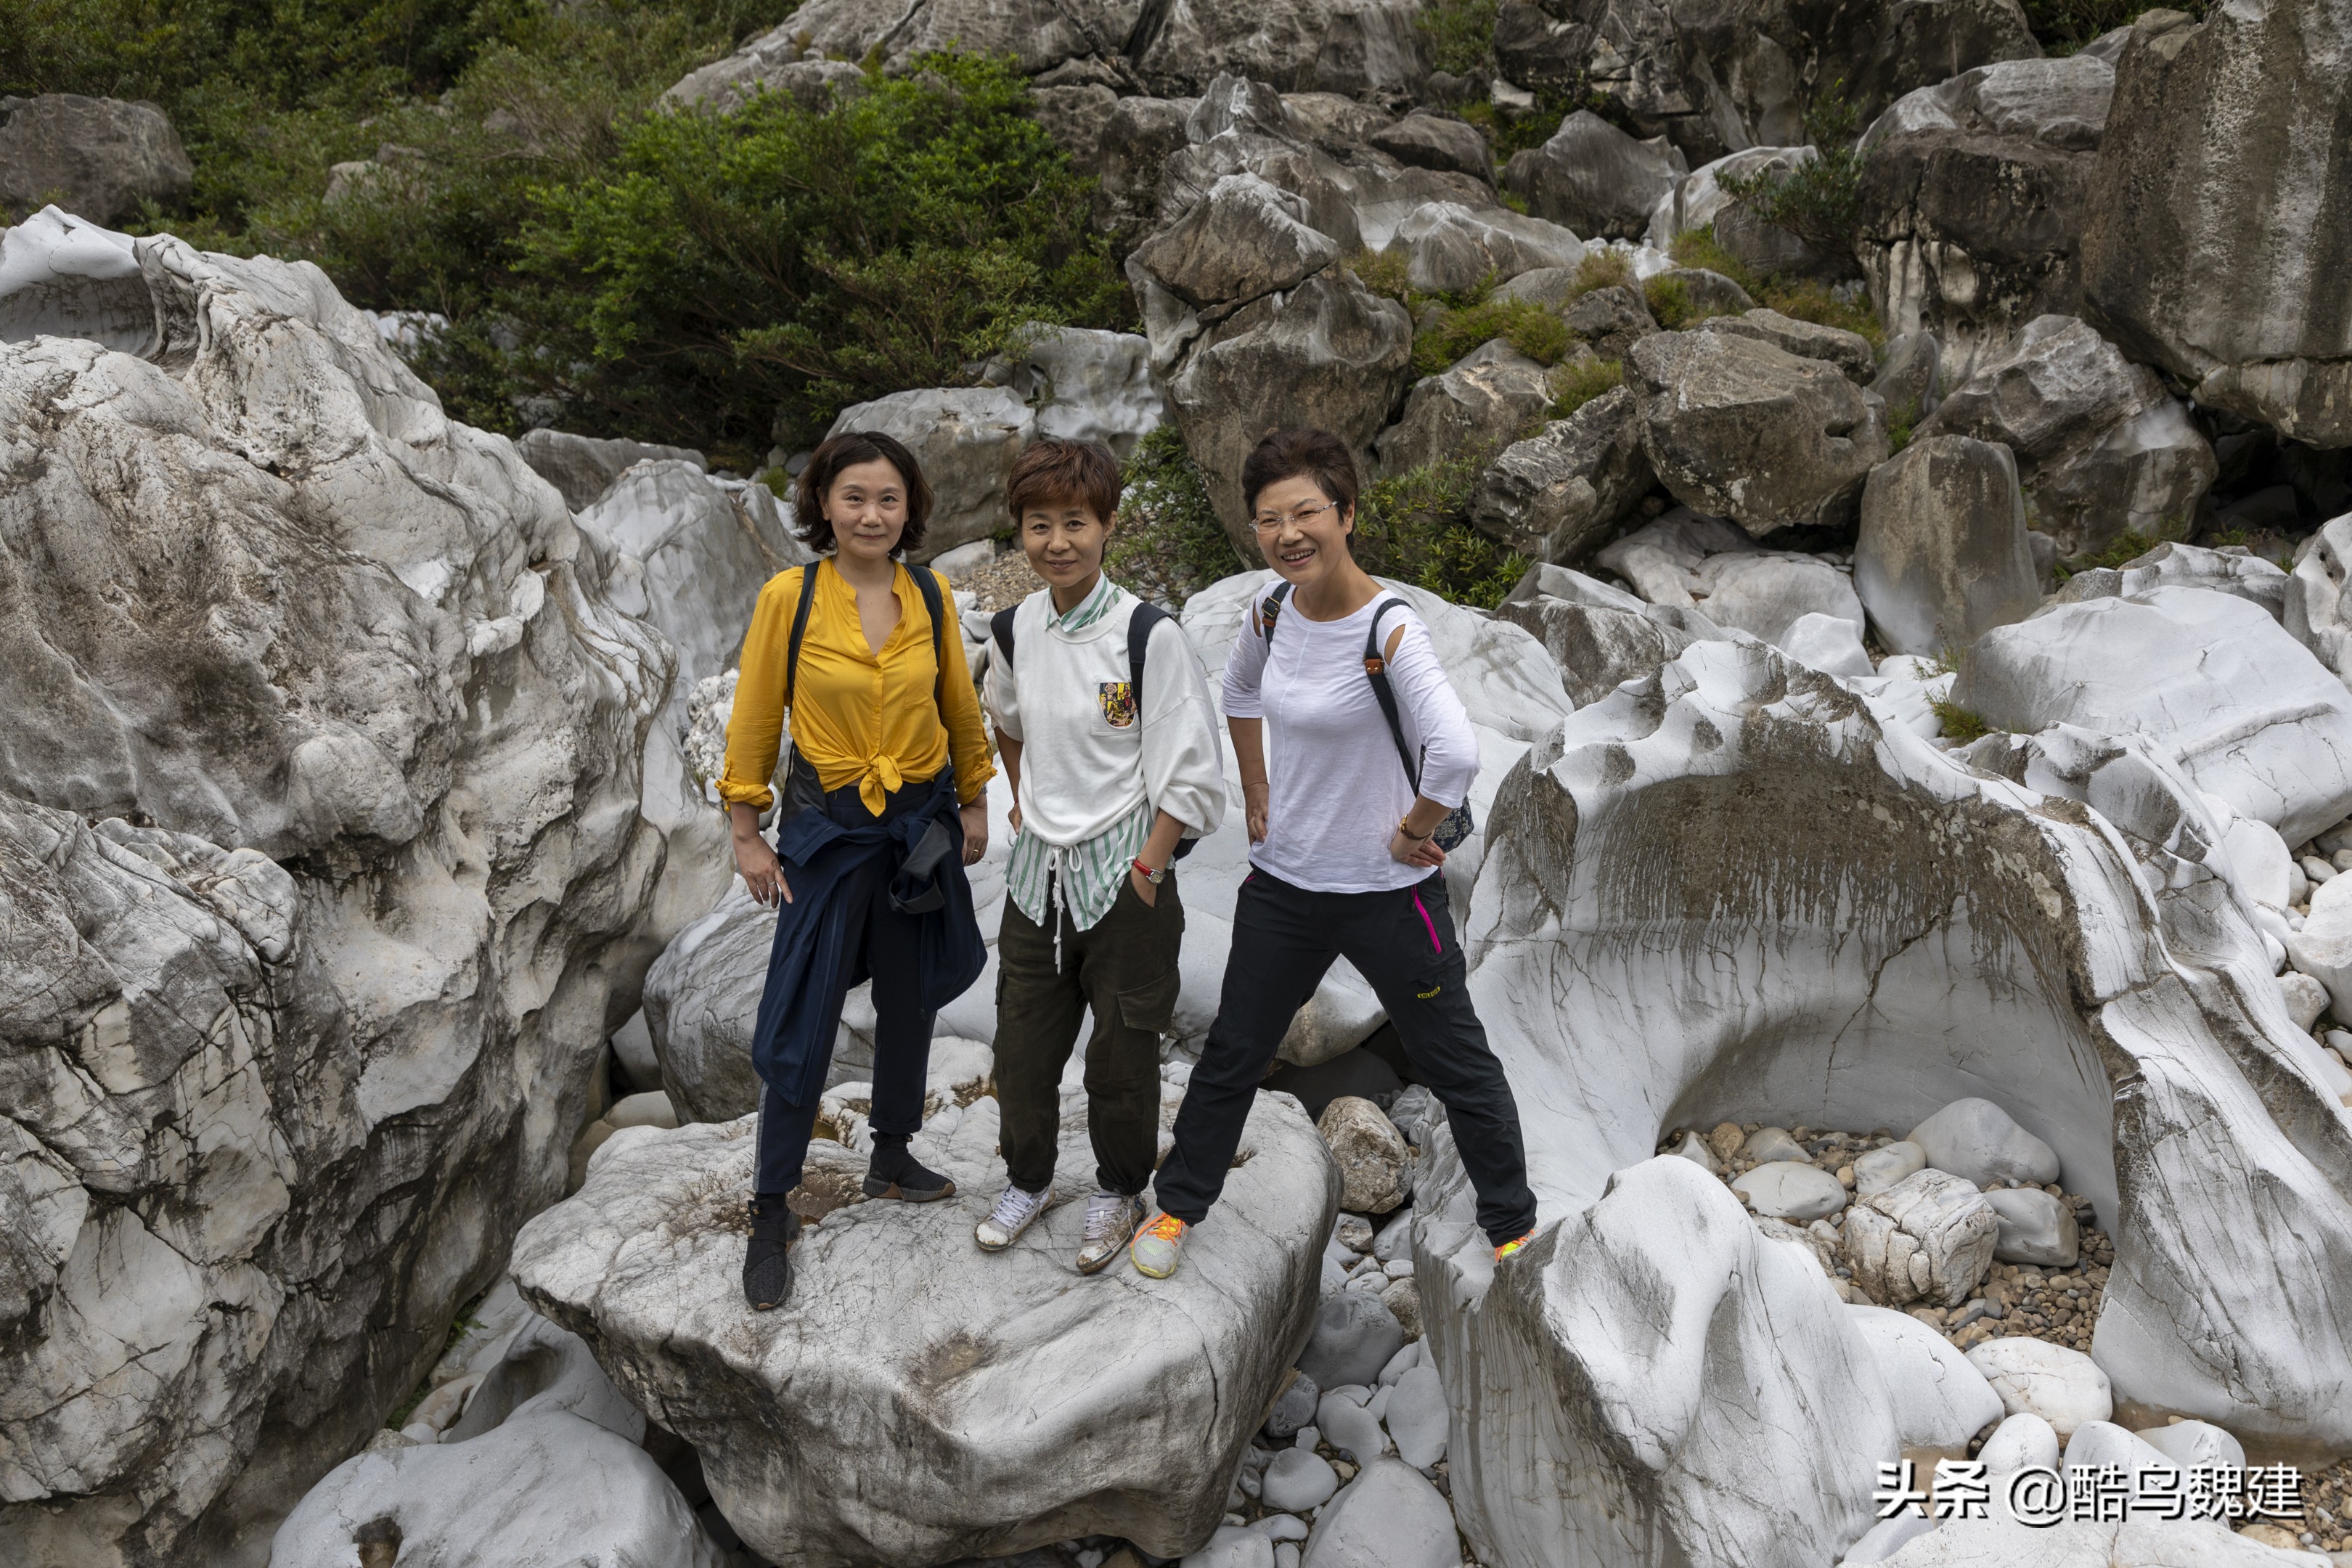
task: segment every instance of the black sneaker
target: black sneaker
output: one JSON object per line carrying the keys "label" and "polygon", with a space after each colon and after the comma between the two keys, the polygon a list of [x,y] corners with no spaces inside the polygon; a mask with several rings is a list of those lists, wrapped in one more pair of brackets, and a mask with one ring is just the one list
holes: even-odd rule
{"label": "black sneaker", "polygon": [[779,1202],[772,1205],[751,1204],[752,1226],[743,1267],[742,1282],[747,1301],[756,1310],[768,1310],[784,1304],[790,1298],[793,1272],[788,1250],[799,1240],[801,1217]]}
{"label": "black sneaker", "polygon": [[867,1197],[895,1199],[914,1203],[929,1203],[952,1196],[957,1190],[952,1180],[922,1165],[910,1154],[907,1135],[877,1135],[862,1189]]}

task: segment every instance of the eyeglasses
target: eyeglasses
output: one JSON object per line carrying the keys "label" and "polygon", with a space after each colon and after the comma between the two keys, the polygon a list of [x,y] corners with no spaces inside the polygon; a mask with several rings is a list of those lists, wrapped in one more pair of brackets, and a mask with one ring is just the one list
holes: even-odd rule
{"label": "eyeglasses", "polygon": [[1262,536],[1278,533],[1285,526],[1303,527],[1321,512],[1335,509],[1339,503],[1327,500],[1323,505],[1296,509],[1287,514],[1260,514],[1252,519],[1255,531]]}

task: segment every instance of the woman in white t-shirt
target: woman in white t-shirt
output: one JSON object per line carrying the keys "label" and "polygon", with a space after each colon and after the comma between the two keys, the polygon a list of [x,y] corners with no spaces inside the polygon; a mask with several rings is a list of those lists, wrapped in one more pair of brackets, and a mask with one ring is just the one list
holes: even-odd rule
{"label": "woman in white t-shirt", "polygon": [[[1536,1224],[1515,1100],[1465,987],[1465,969],[1445,896],[1438,830],[1465,802],[1479,764],[1475,737],[1417,615],[1363,571],[1350,554],[1359,481],[1344,442],[1311,428],[1268,436],[1243,465],[1243,489],[1263,553],[1283,581],[1258,597],[1227,662],[1223,701],[1243,782],[1253,868],[1239,890],[1219,1009],[1176,1121],[1173,1148],[1154,1180],[1160,1214],[1129,1248],[1139,1272],[1159,1279],[1174,1272],[1186,1228],[1203,1220],[1221,1193],[1252,1100],[1289,1025],[1337,956],[1345,955],[1375,988],[1415,1073],[1442,1100],[1498,1261],[1525,1244]],[[1392,731],[1374,675],[1382,677],[1398,710]],[[1276,770],[1268,778],[1265,730],[1271,726]]]}

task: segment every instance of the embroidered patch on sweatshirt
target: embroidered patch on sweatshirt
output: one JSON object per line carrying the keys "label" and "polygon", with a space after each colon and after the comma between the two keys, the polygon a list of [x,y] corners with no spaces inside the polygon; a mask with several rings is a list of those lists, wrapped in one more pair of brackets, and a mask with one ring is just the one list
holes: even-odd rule
{"label": "embroidered patch on sweatshirt", "polygon": [[1107,722],[1114,729],[1128,729],[1135,723],[1137,715],[1136,704],[1130,681],[1118,680],[1098,683],[1097,703]]}

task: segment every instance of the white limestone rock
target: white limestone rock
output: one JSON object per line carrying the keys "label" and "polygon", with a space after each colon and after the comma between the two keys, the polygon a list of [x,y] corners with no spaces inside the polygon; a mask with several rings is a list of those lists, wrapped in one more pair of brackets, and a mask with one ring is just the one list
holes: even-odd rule
{"label": "white limestone rock", "polygon": [[2067,1521],[2053,1524],[2001,1518],[1947,1521],[1884,1561],[1886,1568],[2071,1568],[2095,1563],[2100,1568],[2285,1568],[2299,1562],[2311,1568],[2309,1557],[2279,1552],[2214,1521],[2165,1521],[2145,1519],[2103,1523]]}
{"label": "white limestone rock", "polygon": [[[513,1272],[526,1300],[584,1337],[639,1407],[698,1449],[715,1500],[750,1547],[776,1563],[892,1564],[905,1568],[1113,1530],[1162,1557],[1201,1547],[1215,1528],[1228,1480],[1307,1328],[1321,1245],[1336,1212],[1339,1175],[1295,1100],[1259,1096],[1216,1218],[1189,1240],[1183,1271],[1162,1282],[1119,1268],[1073,1290],[1067,1263],[1084,1223],[1083,1204],[1056,1205],[1018,1248],[992,1257],[973,1250],[968,1237],[998,1178],[994,1101],[976,1100],[944,1140],[919,1139],[916,1152],[959,1182],[959,1196],[929,1206],[858,1202],[849,1170],[821,1183],[843,1201],[799,1242],[791,1308],[755,1318],[742,1306],[739,1279],[752,1147],[752,1121],[619,1132],[599,1151],[582,1193],[533,1219],[516,1245]],[[1064,1166],[1090,1169],[1083,1127],[1065,1131]],[[892,1334],[871,1332],[875,1300],[894,1302]]]}
{"label": "white limestone rock", "polygon": [[[2093,1342],[2119,1394],[2253,1433],[2325,1444],[2352,1442],[2352,1215],[2336,1173],[2352,1166],[2352,1134],[2279,999],[2251,916],[2221,866],[2221,834],[2195,787],[2140,742],[2061,727],[1941,752],[1913,729],[1894,697],[1857,690],[1749,642],[1707,642],[1567,719],[1498,792],[1465,931],[1473,994],[1520,1101],[1542,1230],[1520,1256],[1495,1267],[1445,1129],[1433,1131],[1415,1185],[1414,1258],[1434,1357],[1456,1402],[1447,1460],[1463,1529],[1480,1561],[1566,1564],[1633,1533],[1704,1562],[1717,1541],[1771,1541],[1774,1563],[1830,1560],[1871,1522],[1864,1481],[1895,1445],[1890,1395],[1871,1373],[1814,1260],[1764,1240],[1721,1184],[1680,1157],[1652,1158],[1662,1128],[1757,1120],[1759,1107],[1819,1127],[1911,1126],[1958,1098],[1992,1098],[2059,1155],[2067,1183],[2110,1226],[2117,1254]],[[1700,1342],[1740,1345],[1738,1389],[1709,1384]],[[1563,1473],[1587,1478],[1570,1496],[1532,1479]],[[1615,1281],[1658,1281],[1630,1301]]]}
{"label": "white limestone rock", "polygon": [[1390,245],[1405,247],[1408,284],[1427,293],[1465,293],[1489,280],[1499,284],[1538,268],[1576,268],[1585,255],[1583,240],[1560,224],[1493,206],[1472,207],[1457,202],[1432,202],[1415,211],[1397,226]]}
{"label": "white limestone rock", "polygon": [[1425,1469],[1444,1457],[1450,1415],[1442,1382],[1433,1364],[1414,1365],[1397,1379],[1383,1418],[1400,1459],[1418,1469]]}
{"label": "white limestone rock", "polygon": [[1337,1474],[1329,1463],[1310,1449],[1293,1447],[1278,1452],[1265,1468],[1261,1484],[1261,1498],[1268,1507],[1303,1514],[1326,1503],[1339,1487]]}
{"label": "white limestone rock", "polygon": [[1977,642],[1951,699],[2001,729],[2029,733],[2057,722],[2145,738],[2198,787],[2224,798],[2240,814],[2270,824],[2292,845],[2336,823],[2352,809],[2352,693],[2259,606],[2233,595],[2190,588],[2158,588],[2141,596],[2052,605],[2023,623],[1995,628]]}
{"label": "white limestone rock", "polygon": [[1873,1298],[1899,1305],[1918,1300],[1943,1306],[1958,1306],[1973,1294],[1991,1264],[1999,1217],[1973,1184],[1932,1166],[1855,1203],[1843,1226],[1843,1246],[1857,1281]]}
{"label": "white limestone rock", "polygon": [[1035,405],[1037,436],[1047,438],[1100,441],[1123,461],[1131,455],[1137,442],[1166,421],[1165,401],[1150,375],[1149,341],[1139,334],[1075,327],[1037,328],[1021,354],[1012,384],[1016,393]]}
{"label": "white limestone rock", "polygon": [[2060,1459],[2061,1443],[2054,1428],[2045,1417],[2027,1409],[2005,1415],[1977,1455],[1985,1465],[1989,1475],[1999,1476],[2029,1468],[2056,1468]]}
{"label": "white limestone rock", "polygon": [[1319,1514],[1304,1549],[1301,1568],[1454,1568],[1460,1560],[1453,1514],[1444,1497],[1413,1468],[1393,1458],[1372,1458]]}
{"label": "white limestone rock", "polygon": [[2138,1430],[2135,1435],[2179,1467],[2191,1468],[2214,1465],[2234,1469],[2243,1468],[2247,1462],[2246,1451],[2238,1439],[2221,1427],[2201,1421],[2185,1420]]}
{"label": "white limestone rock", "polygon": [[1776,642],[1791,659],[1827,674],[1866,679],[1875,675],[1875,666],[1862,639],[1862,626],[1842,616],[1810,611],[1790,623]]}
{"label": "white limestone rock", "polygon": [[1985,1378],[1943,1335],[1908,1314],[1873,1305],[1849,1304],[1843,1312],[1874,1351],[1892,1399],[1903,1449],[1933,1449],[1953,1458],[1963,1458],[1973,1435],[2002,1416],[2002,1401]]}
{"label": "white limestone rock", "polygon": [[533,469],[554,485],[575,514],[603,497],[621,474],[641,461],[669,460],[686,463],[698,472],[707,472],[709,464],[700,453],[692,449],[623,439],[590,437],[547,428],[530,430],[515,440],[516,450]]}
{"label": "white limestone rock", "polygon": [[1729,1185],[1759,1215],[1803,1223],[1824,1218],[1846,1207],[1847,1194],[1835,1176],[1805,1163],[1777,1161],[1761,1164],[1734,1178]]}
{"label": "white limestone rock", "polygon": [[1697,569],[1699,606],[1717,626],[1743,630],[1778,646],[1801,618],[1816,613],[1850,623],[1858,637],[1865,615],[1849,577],[1815,558],[1782,552],[1737,552],[1710,556]]}
{"label": "white limestone rock", "polygon": [[494,1279],[521,1218],[559,1196],[596,1053],[686,903],[716,893],[703,868],[724,841],[656,722],[676,668],[667,639],[611,600],[618,556],[577,528],[562,497],[501,438],[458,424],[314,266],[205,254],[167,235],[129,239],[54,215],[0,232],[0,451],[16,452],[0,558],[13,701],[0,704],[0,854],[9,937],[0,947],[0,1338],[10,1356],[0,1415],[0,1536],[56,1562],[176,1563],[289,1507],[312,1481],[371,1441],[388,1411],[431,1370],[457,1306]]}
{"label": "white limestone rock", "polygon": [[2058,1181],[2062,1170],[2057,1154],[2049,1145],[2019,1125],[2000,1105],[1980,1097],[1969,1097],[1950,1102],[1915,1126],[1907,1141],[1920,1148],[1929,1168],[1949,1173],[1976,1188],[1995,1181],[2015,1180],[2038,1184]]}
{"label": "white limestone rock", "polygon": [[1968,1359],[1988,1380],[2010,1414],[2031,1413],[2047,1420],[2063,1443],[2085,1423],[2107,1421],[2113,1413],[2113,1393],[2108,1375],[2092,1357],[2072,1348],[2029,1337],[2008,1337],[1982,1342],[1967,1352]]}

